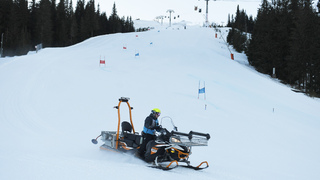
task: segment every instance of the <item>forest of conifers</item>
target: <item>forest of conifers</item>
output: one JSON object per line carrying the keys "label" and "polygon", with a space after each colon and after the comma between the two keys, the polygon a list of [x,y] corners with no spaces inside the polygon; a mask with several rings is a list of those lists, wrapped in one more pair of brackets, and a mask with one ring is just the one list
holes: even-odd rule
{"label": "forest of conifers", "polygon": [[240,52],[244,51],[247,54],[250,65],[260,72],[271,75],[273,74],[273,68],[275,68],[276,77],[283,82],[312,96],[320,96],[320,18],[319,14],[320,2],[318,2],[317,6],[313,5],[312,0],[263,0],[258,12],[256,19],[253,21],[248,18],[244,10],[240,11],[238,7],[235,19],[230,20],[228,24],[232,28],[227,39],[228,43],[233,45],[236,50]]}
{"label": "forest of conifers", "polygon": [[59,3],[54,0],[32,0],[29,4],[27,0],[0,0],[0,40],[3,35],[3,56],[25,55],[29,50],[34,50],[36,45],[42,43],[42,47],[64,47],[78,43],[88,38],[98,35],[121,32],[131,32],[135,31],[131,17],[123,17],[121,18],[117,15],[116,6],[110,7],[111,14],[108,18],[105,12],[100,12],[99,5],[97,10],[94,0],[87,0],[88,2],[84,0],[78,0],[74,11],[72,0],[59,0]]}

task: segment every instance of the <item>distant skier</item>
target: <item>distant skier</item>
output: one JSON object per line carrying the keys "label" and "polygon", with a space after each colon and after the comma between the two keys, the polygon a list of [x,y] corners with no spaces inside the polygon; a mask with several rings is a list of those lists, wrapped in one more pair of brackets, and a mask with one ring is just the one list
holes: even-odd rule
{"label": "distant skier", "polygon": [[161,127],[159,124],[158,119],[159,115],[160,117],[161,111],[157,108],[156,108],[152,110],[151,113],[145,120],[143,131],[143,142],[138,151],[138,155],[142,158],[144,158],[145,150],[146,152],[146,147],[149,141],[157,139],[156,138],[155,133],[156,131],[160,131]]}

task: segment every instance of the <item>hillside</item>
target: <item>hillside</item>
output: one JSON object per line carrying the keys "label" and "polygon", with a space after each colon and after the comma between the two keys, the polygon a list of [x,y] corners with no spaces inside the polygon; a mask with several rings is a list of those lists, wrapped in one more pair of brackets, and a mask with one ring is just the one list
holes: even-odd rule
{"label": "hillside", "polygon": [[[290,88],[267,76],[259,73],[249,66],[245,55],[232,51],[236,60],[231,60],[229,51],[221,38],[215,38],[214,29],[188,26],[185,30],[181,25],[175,25],[171,28],[158,26],[146,32],[108,35],[94,37],[76,45],[64,48],[46,48],[36,53],[31,53],[25,56],[0,59],[0,179],[12,180],[59,179],[76,179],[80,180],[113,178],[124,179],[196,179],[241,180],[251,179],[268,180],[284,179],[299,180],[304,179],[315,180],[320,178],[320,130],[320,101],[292,91]],[[147,167],[145,163],[129,155],[117,154],[100,150],[98,145],[93,145],[90,140],[99,135],[101,130],[115,130],[117,126],[117,111],[112,107],[118,104],[118,97],[130,97],[135,128],[139,133],[142,129],[144,120],[153,108],[159,108],[162,112],[161,117],[170,116],[180,131],[187,132],[191,130],[210,133],[211,137],[208,147],[194,147],[190,160],[195,165],[204,160],[209,162],[210,167],[200,172],[179,168],[167,172]],[[197,94],[199,81],[206,86],[206,101],[201,93],[199,100]],[[123,119],[128,119],[128,111],[124,108],[121,115]],[[106,66],[99,65],[100,58],[106,60]],[[222,37],[227,35],[226,29],[221,29]]]}

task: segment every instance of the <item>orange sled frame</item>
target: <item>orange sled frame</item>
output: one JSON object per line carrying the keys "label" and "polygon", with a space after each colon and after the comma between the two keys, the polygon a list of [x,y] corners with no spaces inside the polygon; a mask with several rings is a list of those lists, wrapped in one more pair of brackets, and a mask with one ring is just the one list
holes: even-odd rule
{"label": "orange sled frame", "polygon": [[[125,97],[121,97],[119,100],[118,106],[114,106],[118,111],[118,124],[117,131],[102,131],[100,136],[96,137],[98,138],[92,140],[93,144],[97,144],[96,140],[100,137],[104,144],[100,146],[100,149],[118,152],[119,151],[130,152],[134,152],[138,149],[139,149],[141,144],[142,144],[143,139],[141,135],[135,131],[133,124],[132,118],[132,114],[131,110],[134,108],[130,106],[129,102],[130,98]],[[120,107],[121,103],[126,103],[128,107],[129,110],[130,122],[126,121],[121,121],[120,112]],[[121,125],[122,129],[120,131],[120,127]]]}

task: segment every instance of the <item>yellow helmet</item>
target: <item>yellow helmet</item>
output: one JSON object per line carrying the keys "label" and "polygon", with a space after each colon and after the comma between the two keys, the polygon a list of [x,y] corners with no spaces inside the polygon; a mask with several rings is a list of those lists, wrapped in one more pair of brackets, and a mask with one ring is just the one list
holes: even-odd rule
{"label": "yellow helmet", "polygon": [[161,113],[160,109],[156,108],[154,108],[154,110],[153,108],[151,112],[154,114],[158,113],[159,115]]}

